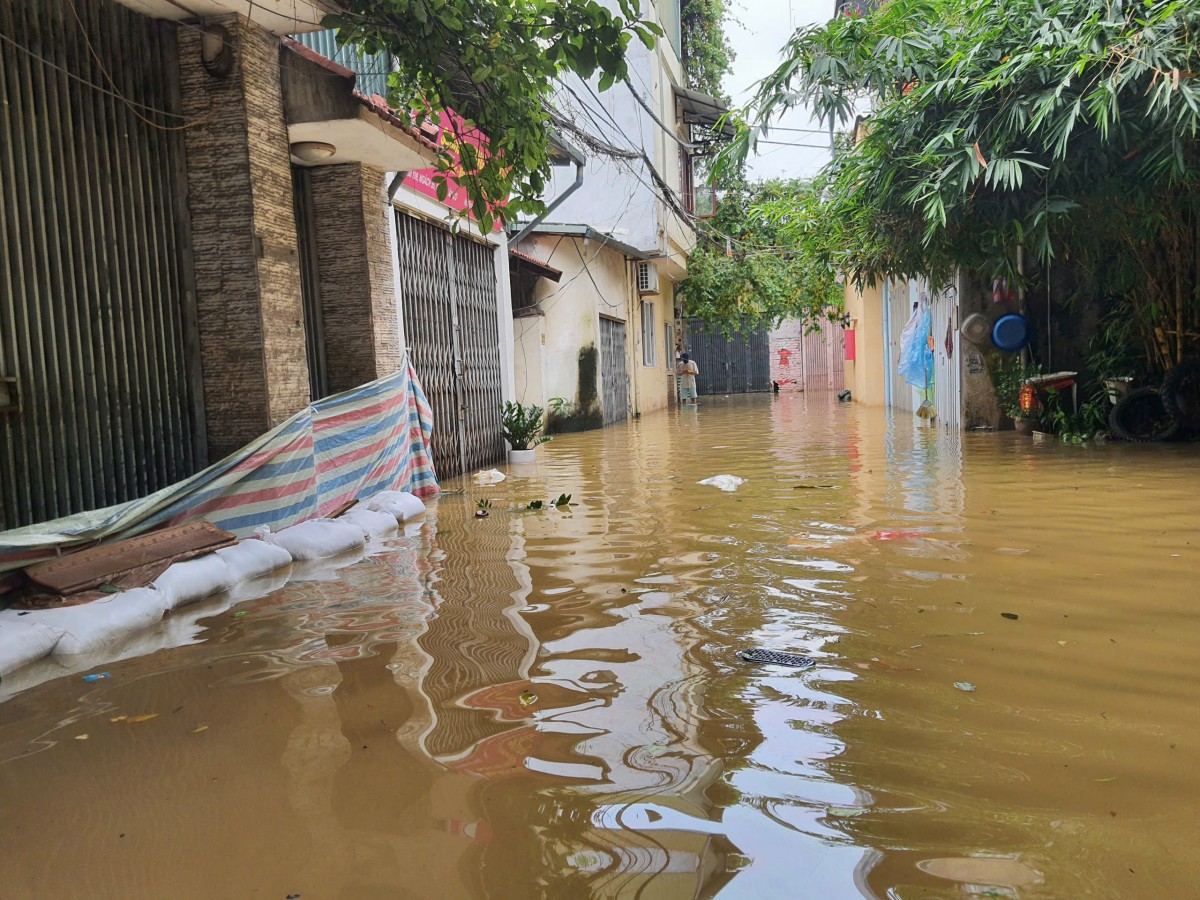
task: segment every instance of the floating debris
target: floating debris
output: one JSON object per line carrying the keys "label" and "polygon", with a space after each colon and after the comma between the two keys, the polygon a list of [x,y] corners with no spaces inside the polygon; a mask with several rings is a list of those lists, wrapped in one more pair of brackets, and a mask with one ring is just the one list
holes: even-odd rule
{"label": "floating debris", "polygon": [[1018,614],[1007,612],[1003,612],[1000,614],[1003,618],[1015,621],[1019,619]]}
{"label": "floating debris", "polygon": [[963,682],[955,682],[953,687],[965,692],[976,692],[976,686],[969,682],[961,681]]}
{"label": "floating debris", "polygon": [[209,726],[207,725],[200,725],[190,731],[191,734],[196,734],[204,732],[208,730]]}
{"label": "floating debris", "polygon": [[826,815],[836,818],[855,818],[865,814],[868,810],[861,807],[850,807],[828,806],[826,809]]}
{"label": "floating debris", "polygon": [[530,691],[525,691],[520,695],[519,700],[520,706],[523,708],[527,708],[538,702],[538,696]]}
{"label": "floating debris", "polygon": [[758,648],[738,650],[736,654],[742,660],[753,663],[782,665],[799,668],[809,668],[816,665],[816,660],[796,654],[785,653]]}
{"label": "floating debris", "polygon": [[84,676],[83,675],[82,681],[90,683],[111,678],[110,672],[102,672]]}
{"label": "floating debris", "polygon": [[85,733],[74,736],[74,739],[78,741],[84,741],[88,740],[90,736]]}

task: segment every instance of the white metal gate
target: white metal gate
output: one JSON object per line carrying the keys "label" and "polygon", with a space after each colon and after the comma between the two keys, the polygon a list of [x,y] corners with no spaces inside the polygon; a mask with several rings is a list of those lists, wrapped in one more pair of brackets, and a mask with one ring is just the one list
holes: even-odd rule
{"label": "white metal gate", "polygon": [[600,322],[601,351],[600,356],[601,380],[604,424],[608,425],[626,420],[628,414],[628,389],[626,359],[626,327],[625,323],[601,317]]}
{"label": "white metal gate", "polygon": [[401,306],[408,349],[434,413],[432,453],[436,473],[444,479],[494,464],[504,458],[505,446],[500,433],[501,367],[498,320],[498,297],[492,248],[397,210]]}

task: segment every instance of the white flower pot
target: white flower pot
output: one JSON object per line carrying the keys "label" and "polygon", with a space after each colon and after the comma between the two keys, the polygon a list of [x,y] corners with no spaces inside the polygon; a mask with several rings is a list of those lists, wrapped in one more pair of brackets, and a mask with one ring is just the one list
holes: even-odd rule
{"label": "white flower pot", "polygon": [[516,450],[508,450],[508,460],[510,464],[517,464],[534,463],[536,460],[536,449]]}

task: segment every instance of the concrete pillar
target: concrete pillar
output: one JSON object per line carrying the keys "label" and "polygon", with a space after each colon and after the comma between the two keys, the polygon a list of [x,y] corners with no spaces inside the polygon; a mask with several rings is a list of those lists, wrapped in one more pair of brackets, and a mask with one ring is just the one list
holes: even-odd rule
{"label": "concrete pillar", "polygon": [[329,390],[333,392],[345,391],[399,370],[402,348],[393,266],[391,206],[387,201],[385,174],[381,169],[356,163],[311,168],[310,177]]}
{"label": "concrete pillar", "polygon": [[179,28],[182,111],[189,126],[184,132],[196,278],[198,321],[210,460],[219,459],[305,407],[309,403],[308,376],[288,144],[280,84],[280,46],[276,36],[235,14],[213,21],[228,29],[236,59],[231,73],[222,79],[211,76],[201,64],[200,34],[196,28]]}

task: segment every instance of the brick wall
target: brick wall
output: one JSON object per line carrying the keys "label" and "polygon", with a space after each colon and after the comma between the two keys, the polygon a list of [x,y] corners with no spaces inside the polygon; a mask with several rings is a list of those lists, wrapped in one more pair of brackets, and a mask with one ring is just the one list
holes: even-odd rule
{"label": "brick wall", "polygon": [[398,370],[401,357],[398,314],[393,277],[390,208],[386,198],[384,171],[357,163],[310,168],[317,256],[329,387],[332,392],[347,390]]}
{"label": "brick wall", "polygon": [[790,319],[782,322],[769,335],[771,380],[780,385],[780,391],[804,391],[803,324],[800,320]]}
{"label": "brick wall", "polygon": [[196,278],[198,319],[210,459],[216,460],[251,440],[308,404],[308,380],[288,149],[281,94],[278,38],[236,15],[213,21],[230,30],[237,56],[234,71],[225,79],[212,78],[200,64],[199,32],[191,28],[178,29],[183,114],[196,123],[184,132]]}

